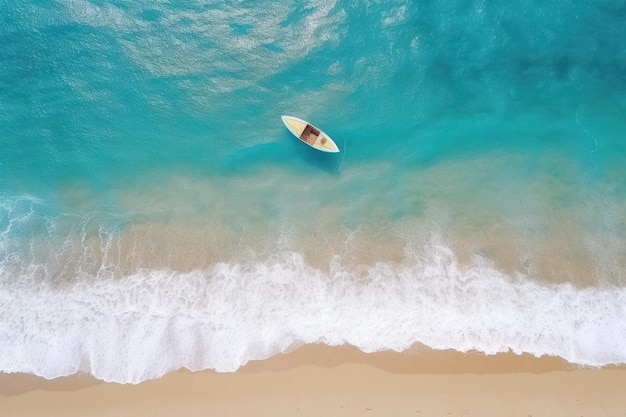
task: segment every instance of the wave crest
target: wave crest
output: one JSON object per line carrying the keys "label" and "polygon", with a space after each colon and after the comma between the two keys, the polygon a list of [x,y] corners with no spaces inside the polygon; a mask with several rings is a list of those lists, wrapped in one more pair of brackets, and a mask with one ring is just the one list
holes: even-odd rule
{"label": "wave crest", "polygon": [[86,278],[63,288],[23,280],[8,280],[6,271],[1,271],[0,297],[2,354],[0,369],[5,372],[29,372],[49,379],[82,371],[109,382],[138,383],[183,367],[193,370],[214,369],[220,372],[234,371],[250,360],[264,359],[299,343],[351,344],[366,352],[385,350],[404,351],[418,342],[435,349],[476,350],[489,354],[508,351],[561,357],[579,365],[600,366],[626,362],[626,331],[622,319],[626,314],[626,289],[616,288],[576,288],[570,284],[542,285],[523,276],[509,277],[478,261],[465,269],[459,266],[453,253],[445,246],[434,246],[427,260],[412,260],[396,266],[380,262],[359,273],[348,270],[335,258],[328,274],[308,265],[298,253],[288,252],[270,260],[247,265],[220,263],[211,268],[188,273],[144,269],[121,279]]}

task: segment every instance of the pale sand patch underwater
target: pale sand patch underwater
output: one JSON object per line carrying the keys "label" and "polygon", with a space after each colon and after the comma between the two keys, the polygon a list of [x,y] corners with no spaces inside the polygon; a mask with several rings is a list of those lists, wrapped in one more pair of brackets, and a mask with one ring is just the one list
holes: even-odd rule
{"label": "pale sand patch underwater", "polygon": [[406,353],[383,352],[367,354],[350,347],[305,346],[291,353],[248,364],[235,373],[196,372],[178,371],[159,379],[133,385],[103,383],[83,374],[49,381],[22,374],[0,375],[0,415],[5,416],[165,416],[176,415],[195,416],[218,415],[243,416],[442,416],[579,416],[625,416],[626,400],[622,392],[626,382],[626,368],[582,369],[555,358],[503,354],[489,357],[475,353],[464,354],[451,351],[433,351],[420,346]]}

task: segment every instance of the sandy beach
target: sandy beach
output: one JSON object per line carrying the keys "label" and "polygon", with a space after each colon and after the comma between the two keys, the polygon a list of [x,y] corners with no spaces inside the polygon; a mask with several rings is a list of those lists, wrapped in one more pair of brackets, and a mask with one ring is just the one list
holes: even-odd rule
{"label": "sandy beach", "polygon": [[208,416],[520,416],[524,417],[593,416],[626,416],[626,396],[622,395],[626,382],[626,367],[595,369],[579,368],[556,358],[536,358],[526,355],[503,354],[489,357],[477,353],[437,352],[422,347],[403,353],[385,352],[366,354],[350,347],[304,346],[290,353],[251,363],[234,373],[197,372],[177,371],[162,378],[135,385],[123,385],[100,382],[87,375],[77,375],[50,381],[23,374],[0,374],[0,416]]}

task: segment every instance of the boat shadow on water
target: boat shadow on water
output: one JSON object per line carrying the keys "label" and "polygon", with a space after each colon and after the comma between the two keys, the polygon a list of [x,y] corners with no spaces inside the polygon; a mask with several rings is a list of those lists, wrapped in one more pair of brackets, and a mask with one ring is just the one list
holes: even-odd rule
{"label": "boat shadow on water", "polygon": [[302,143],[286,137],[284,142],[279,144],[273,143],[258,144],[240,150],[222,163],[220,172],[231,175],[256,172],[261,166],[278,164],[285,165],[289,168],[301,172],[315,170],[320,170],[336,177],[340,174],[343,157],[342,153],[324,153],[311,148]]}
{"label": "boat shadow on water", "polygon": [[342,162],[344,157],[343,153],[324,153],[311,148],[300,142],[291,140],[293,142],[291,147],[296,158],[309,166],[314,167],[329,174],[338,176],[340,174]]}

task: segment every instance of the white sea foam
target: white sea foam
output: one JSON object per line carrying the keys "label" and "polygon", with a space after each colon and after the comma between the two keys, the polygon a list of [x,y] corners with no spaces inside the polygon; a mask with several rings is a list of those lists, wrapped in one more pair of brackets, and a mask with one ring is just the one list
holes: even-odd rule
{"label": "white sea foam", "polygon": [[83,371],[108,382],[137,383],[183,367],[193,370],[212,369],[222,372],[233,371],[250,360],[267,358],[297,343],[351,344],[366,352],[388,350],[402,351],[419,342],[436,349],[476,350],[491,354],[508,351],[559,356],[573,363],[592,366],[626,363],[626,288],[576,288],[570,285],[542,285],[522,276],[509,277],[477,261],[470,267],[460,268],[451,250],[434,245],[428,257],[404,262],[401,266],[379,263],[356,275],[335,259],[328,274],[310,267],[299,254],[287,252],[266,262],[244,265],[221,263],[210,269],[183,274],[165,270],[142,270],[121,279],[87,276],[66,287],[36,283],[0,270],[0,370],[7,372],[27,372],[51,378]]}

